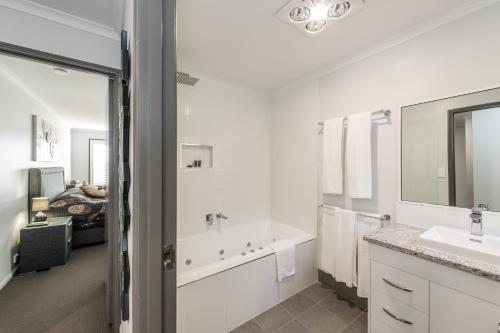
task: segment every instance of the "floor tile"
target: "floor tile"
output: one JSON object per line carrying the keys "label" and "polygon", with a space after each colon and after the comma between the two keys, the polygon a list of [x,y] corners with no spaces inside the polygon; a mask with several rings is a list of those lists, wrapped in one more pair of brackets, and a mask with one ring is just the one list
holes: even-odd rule
{"label": "floor tile", "polygon": [[293,296],[281,303],[291,314],[296,316],[301,313],[305,311],[309,308],[315,304],[316,303],[309,298],[299,293]]}
{"label": "floor tile", "polygon": [[300,322],[312,332],[315,333],[338,333],[342,331],[348,324],[334,314],[319,305],[315,305],[308,310],[304,312],[297,316],[297,320]]}
{"label": "floor tile", "polygon": [[264,333],[264,332],[258,325],[255,321],[256,320],[251,320],[235,329],[230,332],[231,333]]}
{"label": "floor tile", "polygon": [[341,332],[342,333],[358,333],[357,331],[350,327],[347,327],[346,329]]}
{"label": "floor tile", "polygon": [[360,308],[353,303],[350,302],[340,296],[334,294],[324,299],[320,304],[328,310],[335,314],[343,320],[348,323],[350,322],[357,316],[362,312]]}
{"label": "floor tile", "polygon": [[350,326],[350,327],[354,329],[359,333],[364,333],[368,332],[367,315],[366,311],[365,313],[364,311],[363,314],[353,322]]}
{"label": "floor tile", "polygon": [[288,324],[275,332],[276,333],[311,333],[309,330],[296,320],[294,320]]}
{"label": "floor tile", "polygon": [[316,303],[333,293],[331,289],[327,287],[323,287],[320,283],[316,283],[302,291],[301,294],[309,298]]}
{"label": "floor tile", "polygon": [[278,305],[263,313],[255,318],[259,325],[266,333],[270,333],[283,326],[289,322],[294,318],[283,306]]}

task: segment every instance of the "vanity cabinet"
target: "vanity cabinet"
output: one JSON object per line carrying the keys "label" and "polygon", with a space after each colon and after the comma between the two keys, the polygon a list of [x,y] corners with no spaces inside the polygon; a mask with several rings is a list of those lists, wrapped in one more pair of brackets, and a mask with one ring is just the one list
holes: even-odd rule
{"label": "vanity cabinet", "polygon": [[430,285],[430,308],[432,312],[430,319],[430,333],[454,332],[459,333],[473,332],[478,333],[482,332],[489,333],[496,333],[500,332],[500,307],[454,290],[431,282]]}
{"label": "vanity cabinet", "polygon": [[371,333],[422,333],[426,332],[435,333],[500,333],[500,282],[485,278],[383,247],[370,244],[370,286],[369,325]]}

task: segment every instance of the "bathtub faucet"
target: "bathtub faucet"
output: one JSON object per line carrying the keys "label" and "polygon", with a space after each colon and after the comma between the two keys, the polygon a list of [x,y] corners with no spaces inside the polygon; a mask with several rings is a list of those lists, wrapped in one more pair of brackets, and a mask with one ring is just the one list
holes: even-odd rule
{"label": "bathtub faucet", "polygon": [[218,220],[222,219],[226,220],[229,218],[221,213],[217,213],[216,216]]}

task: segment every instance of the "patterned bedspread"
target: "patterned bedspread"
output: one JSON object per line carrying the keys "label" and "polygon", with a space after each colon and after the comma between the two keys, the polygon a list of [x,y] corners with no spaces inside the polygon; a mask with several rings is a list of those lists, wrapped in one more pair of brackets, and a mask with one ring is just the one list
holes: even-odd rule
{"label": "patterned bedspread", "polygon": [[88,196],[80,188],[74,188],[66,191],[57,196],[50,204],[50,208],[47,214],[49,216],[73,216],[73,230],[79,230],[97,227],[103,227],[105,223],[105,215],[107,200],[107,198],[93,198]]}

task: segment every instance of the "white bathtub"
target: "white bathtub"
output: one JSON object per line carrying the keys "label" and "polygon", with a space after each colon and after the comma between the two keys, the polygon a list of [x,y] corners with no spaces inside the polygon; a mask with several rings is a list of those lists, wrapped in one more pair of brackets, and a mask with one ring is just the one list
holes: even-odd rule
{"label": "white bathtub", "polygon": [[[206,233],[178,240],[177,315],[177,333],[223,333],[231,330],[317,281],[316,244],[316,236],[282,224],[270,221],[262,221],[232,227],[228,224]],[[277,240],[290,239],[296,244],[296,275],[286,279],[281,283],[277,283],[275,255],[269,245]]]}

